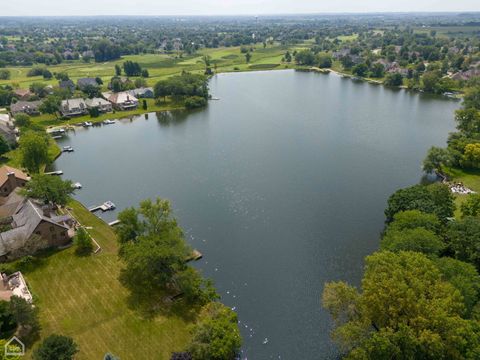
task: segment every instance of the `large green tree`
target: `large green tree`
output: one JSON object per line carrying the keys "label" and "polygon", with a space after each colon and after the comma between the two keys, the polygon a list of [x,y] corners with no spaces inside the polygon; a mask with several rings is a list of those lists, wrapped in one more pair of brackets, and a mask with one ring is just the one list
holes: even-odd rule
{"label": "large green tree", "polygon": [[61,177],[42,174],[35,174],[32,178],[25,186],[25,187],[22,191],[24,195],[33,198],[42,200],[46,204],[66,205],[70,197],[70,195],[74,193],[74,189],[70,180],[62,180]]}
{"label": "large green tree", "polygon": [[453,216],[455,208],[454,199],[448,186],[438,183],[429,185],[415,185],[407,188],[401,189],[392,194],[388,200],[388,206],[385,212],[387,218],[387,222],[391,222],[395,214],[401,211],[410,210],[418,210],[427,213],[435,214],[444,223],[448,218]]}
{"label": "large green tree", "polygon": [[241,343],[241,338],[238,326],[236,313],[229,308],[216,301],[205,306],[202,310],[197,324],[193,327],[192,332],[193,337],[191,342],[188,347],[188,351],[194,360],[230,360],[235,359],[240,349]]}
{"label": "large green tree", "polygon": [[323,293],[323,304],[332,316],[335,322],[334,338],[347,354],[346,359],[373,359],[377,360],[398,359],[476,359],[480,353],[480,326],[478,322],[464,318],[465,309],[461,292],[443,278],[435,263],[422,254],[411,252],[401,252],[397,254],[390,252],[379,252],[367,257],[365,271],[360,291],[343,282],[327,283]]}
{"label": "large green tree", "polygon": [[65,336],[60,335],[52,334],[45,339],[38,347],[33,354],[33,360],[70,360],[74,359],[75,355],[79,351],[77,345],[72,338]]}
{"label": "large green tree", "polygon": [[21,158],[21,162],[22,166],[26,168],[29,172],[36,173],[40,171],[41,167],[50,163],[50,159],[48,151],[49,141],[46,135],[37,133],[31,131],[27,132],[21,136],[19,141]]}
{"label": "large green tree", "polygon": [[465,217],[463,219],[451,222],[448,227],[446,234],[448,245],[455,258],[474,264],[480,271],[480,219],[472,217]]}

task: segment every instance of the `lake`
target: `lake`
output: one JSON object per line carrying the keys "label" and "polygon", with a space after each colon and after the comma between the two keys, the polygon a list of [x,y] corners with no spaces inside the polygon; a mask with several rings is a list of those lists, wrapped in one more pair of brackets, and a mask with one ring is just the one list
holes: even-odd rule
{"label": "lake", "polygon": [[[60,146],[72,145],[76,152],[64,154],[56,161],[56,169],[63,170],[66,178],[84,185],[75,197],[87,206],[98,205],[108,200],[114,201],[118,210],[135,205],[142,199],[160,197],[170,199],[190,244],[204,254],[204,259],[195,264],[214,280],[223,302],[237,310],[244,340],[243,355],[251,359],[332,359],[339,355],[329,336],[332,324],[328,314],[321,307],[320,299],[324,282],[343,279],[357,286],[362,275],[364,257],[378,248],[387,197],[397,189],[418,183],[422,176],[421,163],[430,145],[444,146],[450,131],[454,130],[453,112],[460,106],[459,102],[355,81],[337,76],[287,70],[283,71],[222,74],[213,77],[210,84],[211,92],[220,101],[210,101],[207,109],[193,112],[158,113],[87,129],[80,128],[59,142]],[[108,221],[116,219],[116,211],[101,215]]]}

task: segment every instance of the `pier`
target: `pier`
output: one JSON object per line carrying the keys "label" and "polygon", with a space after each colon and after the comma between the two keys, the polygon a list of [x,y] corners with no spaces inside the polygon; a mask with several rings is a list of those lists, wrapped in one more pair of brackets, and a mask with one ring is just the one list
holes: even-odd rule
{"label": "pier", "polygon": [[120,224],[121,221],[117,219],[118,220],[115,220],[111,222],[108,223],[109,226],[115,226],[119,224]]}
{"label": "pier", "polygon": [[99,210],[100,210],[103,212],[104,212],[115,209],[115,205],[114,203],[110,201],[106,201],[106,202],[100,205],[91,207],[88,210],[91,212],[95,212]]}
{"label": "pier", "polygon": [[43,173],[46,175],[54,175],[58,176],[63,175],[63,171],[59,170],[57,171]]}

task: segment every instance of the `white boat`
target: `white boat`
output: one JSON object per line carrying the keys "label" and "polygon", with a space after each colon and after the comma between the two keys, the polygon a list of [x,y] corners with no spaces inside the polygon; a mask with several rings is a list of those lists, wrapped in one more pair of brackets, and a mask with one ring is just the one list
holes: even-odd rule
{"label": "white boat", "polygon": [[72,188],[77,189],[81,189],[82,187],[81,183],[77,182],[73,184],[72,183]]}
{"label": "white boat", "polygon": [[64,146],[62,150],[64,151],[62,152],[73,152],[74,150],[72,146]]}
{"label": "white boat", "polygon": [[115,124],[116,122],[117,121],[113,120],[108,119],[103,122],[103,123],[107,125],[110,124]]}
{"label": "white boat", "polygon": [[112,210],[116,208],[114,207],[116,207],[114,203],[110,201],[106,201],[104,204],[104,205],[107,211],[108,210]]}
{"label": "white boat", "polygon": [[83,125],[85,127],[89,127],[93,125],[92,122],[84,122]]}

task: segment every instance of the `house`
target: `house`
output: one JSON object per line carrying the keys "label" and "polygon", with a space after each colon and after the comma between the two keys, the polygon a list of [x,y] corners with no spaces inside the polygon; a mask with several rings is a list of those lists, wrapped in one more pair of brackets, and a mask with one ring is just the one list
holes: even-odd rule
{"label": "house", "polygon": [[88,111],[87,106],[85,102],[82,98],[75,98],[77,99],[72,99],[62,100],[60,108],[60,113],[61,111],[62,115],[67,117],[80,116],[86,114]]}
{"label": "house", "polygon": [[30,179],[27,174],[18,169],[4,165],[4,166],[0,167],[0,198],[9,196],[17,187],[24,187]]}
{"label": "house", "polygon": [[102,98],[92,98],[94,99],[89,99],[85,100],[85,101],[87,108],[98,108],[99,112],[101,112],[105,113],[110,112],[113,110],[112,103]]}
{"label": "house", "polygon": [[29,290],[25,280],[21,272],[16,272],[8,276],[4,273],[0,275],[0,300],[6,301],[10,301],[12,296],[16,296],[22,298],[26,301],[31,304],[33,300],[32,294]]}
{"label": "house", "polygon": [[29,115],[39,115],[40,113],[39,108],[42,103],[41,99],[38,101],[19,101],[15,103],[10,105],[10,110],[13,115],[20,113],[25,113]]}
{"label": "house", "polygon": [[77,82],[77,87],[81,90],[83,90],[88,86],[100,87],[96,80],[95,78],[79,78]]}
{"label": "house", "polygon": [[62,89],[68,89],[72,94],[75,90],[75,85],[72,80],[68,79],[70,80],[59,81],[59,87]]}
{"label": "house", "polygon": [[348,48],[344,48],[334,52],[333,53],[332,55],[334,59],[338,60],[346,56],[350,55],[350,49]]}
{"label": "house", "polygon": [[13,92],[16,98],[17,98],[20,100],[28,100],[29,97],[33,95],[29,89],[15,89]]}
{"label": "house", "polygon": [[139,88],[128,91],[128,93],[132,95],[137,98],[154,98],[154,89],[150,87],[145,87],[147,88]]}
{"label": "house", "polygon": [[479,76],[480,76],[480,68],[472,68],[466,71],[461,71],[454,74],[450,77],[454,80],[461,81],[466,81],[474,77]]}
{"label": "house", "polygon": [[109,96],[107,100],[111,102],[116,109],[120,110],[125,110],[136,109],[138,106],[138,99],[134,96],[132,95],[127,92],[121,92],[117,93],[114,93]]}
{"label": "house", "polygon": [[14,146],[17,142],[18,134],[18,130],[15,126],[13,122],[10,118],[10,115],[6,114],[0,114],[0,136],[2,136],[7,142],[10,146]]}
{"label": "house", "polygon": [[0,261],[10,261],[27,255],[31,255],[41,250],[49,248],[65,246],[70,243],[73,233],[73,219],[67,215],[58,216],[48,205],[42,205],[34,200],[30,199],[25,199],[19,205],[12,216],[2,219],[2,227],[9,229],[0,233]]}

